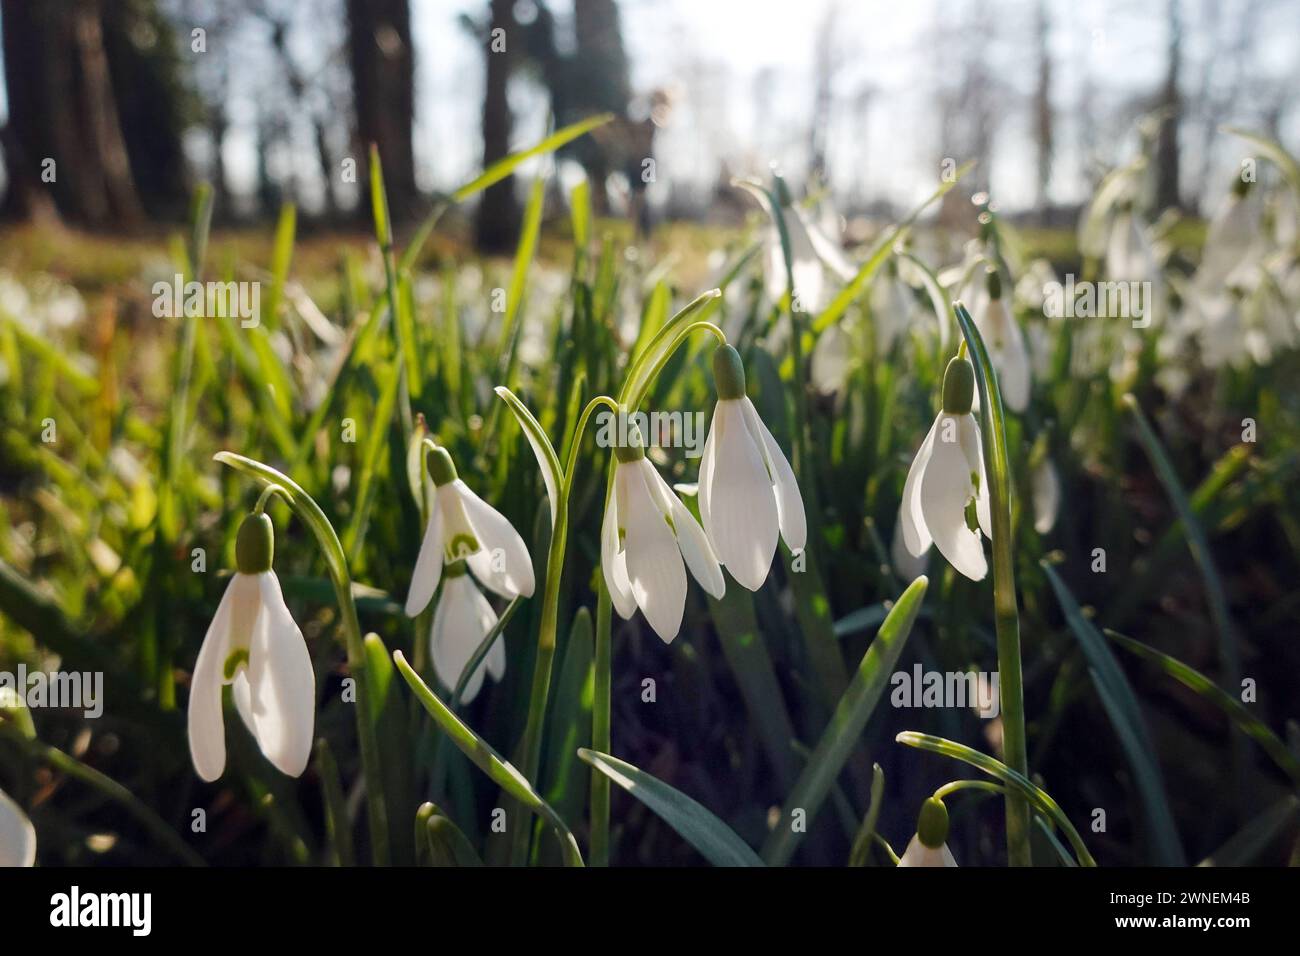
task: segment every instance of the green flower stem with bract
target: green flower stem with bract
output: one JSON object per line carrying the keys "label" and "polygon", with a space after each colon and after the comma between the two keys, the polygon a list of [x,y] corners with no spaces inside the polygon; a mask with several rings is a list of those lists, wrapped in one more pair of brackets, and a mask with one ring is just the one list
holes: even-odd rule
{"label": "green flower stem with bract", "polygon": [[[994,604],[1003,733],[1003,749],[1008,767],[1027,778],[1028,772],[1018,607],[1015,588],[1010,490],[1010,470],[1000,386],[983,340],[968,310],[958,301],[953,308],[974,365],[980,400],[980,429],[987,476],[992,529]],[[1028,803],[1020,793],[1009,790],[1006,801],[1006,823],[1009,865],[1032,866],[1030,839],[1031,816]]]}
{"label": "green flower stem with bract", "polygon": [[355,709],[370,825],[373,858],[376,865],[388,865],[391,859],[387,811],[375,726],[367,715],[368,698],[364,701],[361,695],[373,693],[373,688],[369,685],[365,650],[352,590],[352,583],[342,546],[330,522],[313,499],[291,479],[265,464],[230,452],[219,452],[213,459],[266,484],[278,485],[290,508],[314,535],[325,559],[338,601],[350,673],[357,683]]}

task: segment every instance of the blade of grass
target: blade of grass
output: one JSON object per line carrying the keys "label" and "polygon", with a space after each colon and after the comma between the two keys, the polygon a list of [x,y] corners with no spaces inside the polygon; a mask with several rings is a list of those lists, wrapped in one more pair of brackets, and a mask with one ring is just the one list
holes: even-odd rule
{"label": "blade of grass", "polygon": [[1157,861],[1162,866],[1185,866],[1186,858],[1173,822],[1174,818],[1158,760],[1150,740],[1136,695],[1102,635],[1083,615],[1077,601],[1048,561],[1040,561],[1072,632],[1076,637],[1089,665],[1089,673],[1131,768],[1146,817],[1146,832],[1150,834]]}
{"label": "blade of grass", "polygon": [[791,826],[795,810],[803,810],[805,825],[811,824],[880,699],[910,633],[928,586],[928,579],[921,575],[906,589],[895,604],[860,663],[811,757],[785,802],[778,825],[772,830],[761,854],[768,865],[785,865],[791,858],[804,834]]}
{"label": "blade of grass", "polygon": [[764,866],[763,861],[731,828],[695,800],[653,776],[626,762],[606,754],[580,748],[579,757],[638,800],[658,816],[715,866]]}
{"label": "blade of grass", "polygon": [[1105,630],[1106,636],[1134,654],[1154,664],[1166,674],[1220,710],[1247,736],[1254,740],[1290,779],[1300,787],[1300,762],[1282,739],[1252,713],[1237,698],[1223,690],[1207,677],[1176,659],[1149,646],[1112,630]]}
{"label": "blade of grass", "polygon": [[575,839],[563,820],[547,802],[536,792],[524,775],[465,724],[448,708],[414,671],[400,650],[393,652],[393,659],[397,669],[422,705],[457,747],[494,782],[513,798],[541,817],[554,829],[564,851],[565,863],[570,866],[583,866],[583,861]]}

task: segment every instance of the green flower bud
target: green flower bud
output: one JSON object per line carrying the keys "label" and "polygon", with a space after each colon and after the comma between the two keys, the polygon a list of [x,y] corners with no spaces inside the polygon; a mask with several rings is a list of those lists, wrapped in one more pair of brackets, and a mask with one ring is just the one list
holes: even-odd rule
{"label": "green flower bud", "polygon": [[274,529],[269,516],[264,513],[249,514],[242,523],[237,534],[236,547],[236,562],[239,573],[251,575],[263,573],[270,570],[272,566],[274,550]]}
{"label": "green flower bud", "polygon": [[450,455],[445,448],[439,447],[429,452],[428,467],[430,477],[436,486],[441,486],[450,484],[456,480],[458,476],[456,468]]}
{"label": "green flower bud", "polygon": [[973,365],[966,359],[961,357],[954,357],[948,364],[944,377],[942,395],[942,407],[944,414],[959,415],[969,414],[972,408],[975,385]]}
{"label": "green flower bud", "polygon": [[945,845],[949,830],[949,818],[944,802],[932,796],[924,802],[920,811],[917,828],[917,836],[922,844],[931,849],[938,849]]}
{"label": "green flower bud", "polygon": [[719,346],[713,353],[712,362],[717,393],[720,400],[734,400],[744,398],[746,394],[746,379],[742,360],[736,349],[727,343]]}
{"label": "green flower bud", "polygon": [[638,461],[645,458],[645,450],[643,437],[638,426],[633,422],[629,420],[627,430],[627,444],[622,446],[616,446],[614,450],[617,460],[621,463],[629,463]]}

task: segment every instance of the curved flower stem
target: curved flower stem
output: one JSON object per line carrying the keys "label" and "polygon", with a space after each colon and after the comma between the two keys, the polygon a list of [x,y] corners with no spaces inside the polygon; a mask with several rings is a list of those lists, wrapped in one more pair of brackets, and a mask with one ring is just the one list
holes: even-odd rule
{"label": "curved flower stem", "polygon": [[940,800],[960,790],[972,789],[1006,795],[1007,791],[1005,787],[999,784],[988,781],[980,780],[963,779],[954,781],[944,785],[935,790],[933,797]]}
{"label": "curved flower stem", "polygon": [[[638,377],[635,388],[627,396],[620,396],[625,407],[631,412],[636,411],[648,390],[673,354],[695,331],[703,329],[708,331],[723,345],[727,344],[727,339],[720,327],[710,321],[703,320],[691,323],[678,331],[645,373]],[[627,382],[628,388],[633,384],[630,377]]]}
{"label": "curved flower stem", "polygon": [[[1014,570],[1009,459],[1000,386],[978,328],[962,303],[954,302],[954,311],[973,361],[980,400],[980,428],[987,475],[992,529],[994,603],[1005,761],[1010,768],[1028,779],[1019,623]],[[1029,804],[1021,793],[1009,790],[1006,796],[1006,822],[1009,865],[1032,866],[1030,842],[1031,817]]]}
{"label": "curved flower stem", "polygon": [[369,685],[365,651],[345,555],[334,528],[314,500],[297,484],[274,468],[237,454],[223,451],[214,456],[215,460],[268,485],[277,487],[295,514],[314,535],[326,561],[340,610],[340,621],[345,638],[349,670],[357,683],[355,709],[374,860],[377,865],[388,865],[390,858],[388,819],[378,745],[374,723],[368,718],[369,696],[375,690]]}
{"label": "curved flower stem", "polygon": [[[594,681],[592,712],[592,748],[609,754],[611,743],[610,719],[612,672],[611,661],[612,653],[611,640],[612,606],[610,595],[602,573],[598,580],[596,624],[595,630]],[[610,778],[593,767],[590,790],[590,828],[588,856],[590,865],[594,867],[608,866],[610,809]]]}
{"label": "curved flower stem", "polygon": [[[577,458],[586,426],[593,412],[602,405],[619,412],[619,404],[609,397],[601,395],[589,401],[581,413],[557,490],[555,513],[547,559],[541,618],[527,717],[519,752],[520,771],[530,783],[536,780],[539,768],[544,720],[547,707],[553,661],[555,655],[560,590],[568,531],[569,503],[576,467]],[[514,826],[510,858],[512,865],[521,865],[526,861],[531,828],[521,821]],[[558,459],[548,441],[544,449],[558,468]]]}
{"label": "curved flower stem", "polygon": [[259,496],[252,513],[256,515],[263,513],[271,497],[278,494],[288,503],[292,504],[286,491],[278,484],[271,483],[266,485]]}

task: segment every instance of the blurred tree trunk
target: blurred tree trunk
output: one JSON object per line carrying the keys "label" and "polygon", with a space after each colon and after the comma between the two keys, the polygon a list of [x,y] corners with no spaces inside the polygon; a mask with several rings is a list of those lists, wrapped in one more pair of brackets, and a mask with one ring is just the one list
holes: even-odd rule
{"label": "blurred tree trunk", "polygon": [[1052,63],[1049,45],[1050,22],[1046,0],[1038,0],[1036,25],[1036,40],[1038,55],[1037,79],[1034,102],[1035,116],[1035,133],[1037,152],[1037,179],[1036,204],[1040,213],[1045,212],[1049,203],[1048,188],[1051,176],[1054,141],[1054,118],[1051,99]]}
{"label": "blurred tree trunk", "polygon": [[1160,96],[1160,107],[1163,112],[1155,145],[1156,212],[1180,205],[1180,156],[1178,139],[1181,108],[1179,82],[1182,30],[1180,0],[1168,0],[1167,10],[1168,26],[1168,55],[1165,81]]}
{"label": "blurred tree trunk", "polygon": [[[512,123],[508,99],[508,87],[511,68],[512,47],[519,39],[514,32],[513,0],[490,0],[490,24],[484,47],[486,72],[482,117],[483,151],[483,169],[487,168],[508,155]],[[486,252],[506,252],[514,245],[519,224],[519,211],[514,192],[513,176],[509,176],[485,190],[479,205],[476,224],[476,238],[479,249]]]}
{"label": "blurred tree trunk", "polygon": [[[349,48],[357,138],[364,155],[372,143],[377,145],[382,163],[391,214],[394,220],[410,219],[415,214],[417,191],[415,179],[413,145],[414,65],[408,0],[347,0]],[[369,216],[369,203],[363,202],[357,206],[362,215]]]}
{"label": "blurred tree trunk", "polygon": [[10,115],[2,136],[11,183],[4,212],[19,217],[48,216],[55,211],[66,218],[88,226],[129,225],[140,220],[143,215],[120,122],[105,43],[103,10],[99,0],[61,0],[41,4],[15,0],[2,0],[2,13],[6,87]]}

